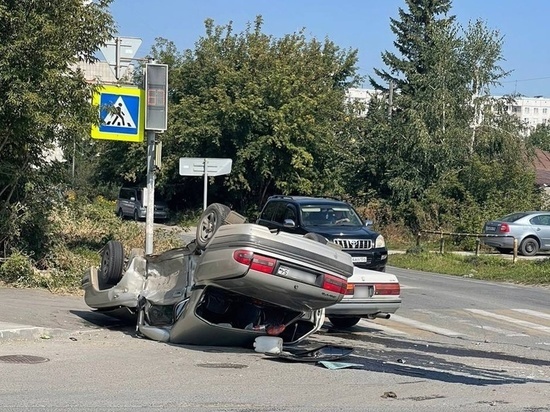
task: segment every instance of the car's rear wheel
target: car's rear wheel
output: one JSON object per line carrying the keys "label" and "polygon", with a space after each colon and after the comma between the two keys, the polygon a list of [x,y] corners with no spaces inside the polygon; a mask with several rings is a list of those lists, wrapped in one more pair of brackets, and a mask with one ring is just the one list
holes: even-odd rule
{"label": "car's rear wheel", "polygon": [[330,322],[336,327],[343,328],[348,328],[353,326],[357,324],[361,318],[359,317],[329,317]]}
{"label": "car's rear wheel", "polygon": [[522,241],[522,242],[520,246],[520,253],[525,256],[535,256],[539,249],[539,245],[536,239],[532,238],[527,238]]}
{"label": "car's rear wheel", "polygon": [[204,250],[207,246],[216,232],[224,223],[231,211],[229,207],[219,203],[213,203],[204,210],[200,218],[196,233],[196,244],[198,248]]}
{"label": "car's rear wheel", "polygon": [[122,243],[111,239],[102,250],[100,266],[98,272],[98,280],[100,289],[103,289],[118,283],[122,277],[122,273],[124,261],[124,253]]}
{"label": "car's rear wheel", "polygon": [[496,248],[497,251],[502,254],[508,254],[512,252],[512,249],[504,248]]}

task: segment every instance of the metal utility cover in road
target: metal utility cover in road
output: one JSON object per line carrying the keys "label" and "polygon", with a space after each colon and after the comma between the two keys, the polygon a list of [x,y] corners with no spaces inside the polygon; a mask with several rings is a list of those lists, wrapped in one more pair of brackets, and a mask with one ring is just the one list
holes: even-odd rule
{"label": "metal utility cover in road", "polygon": [[102,86],[99,92],[93,96],[93,104],[98,107],[100,113],[101,125],[92,127],[91,137],[96,139],[125,141],[132,142],[142,142],[144,138],[144,104],[142,103],[144,99],[144,90],[132,87],[106,86]]}
{"label": "metal utility cover in road", "polygon": [[180,158],[179,169],[179,174],[183,176],[201,176],[205,175],[205,164],[206,166],[206,174],[209,176],[216,176],[228,174],[231,172],[232,164],[232,159],[226,158]]}

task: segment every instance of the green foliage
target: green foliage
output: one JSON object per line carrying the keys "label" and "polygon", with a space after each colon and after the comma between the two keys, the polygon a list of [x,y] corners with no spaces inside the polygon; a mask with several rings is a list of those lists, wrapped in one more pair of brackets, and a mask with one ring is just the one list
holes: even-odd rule
{"label": "green foliage", "polygon": [[[260,207],[267,196],[275,193],[334,194],[343,193],[342,157],[349,136],[345,95],[346,89],[360,80],[356,73],[357,50],[342,50],[328,39],[321,41],[306,36],[305,30],[278,38],[262,33],[263,20],[259,17],[241,33],[234,33],[232,25],[215,26],[211,19],[205,22],[206,34],[195,43],[195,48],[180,53],[170,41],[159,39],[153,50],[153,57],[170,65],[169,130],[163,136],[163,171],[157,178],[158,185],[177,207],[195,208],[201,201],[202,179],[178,176],[178,161],[182,157],[232,158],[232,174],[209,180],[209,200],[227,203],[242,211]],[[142,147],[130,147],[126,153],[114,144],[110,144],[102,155],[104,180],[113,175],[118,179],[142,179],[144,172],[135,161],[135,153],[143,160]]]}
{"label": "green foliage", "polygon": [[[464,30],[454,22],[454,16],[449,15],[451,0],[406,0],[408,10],[399,9],[399,20],[391,19],[391,27],[396,35],[396,47],[398,54],[386,51],[381,55],[388,69],[375,69],[375,73],[385,82],[393,84],[392,108],[389,108],[384,93],[372,101],[368,113],[359,129],[362,135],[360,150],[365,159],[354,179],[347,187],[357,193],[381,198],[389,202],[396,218],[403,220],[413,231],[442,228],[448,231],[478,233],[484,221],[514,210],[536,208],[540,203],[540,195],[534,184],[530,154],[522,139],[522,126],[517,119],[506,112],[505,107],[513,98],[499,102],[489,96],[489,87],[495,85],[507,74],[499,65],[502,60],[502,38],[497,31],[488,29],[482,21],[473,22]],[[388,88],[371,78],[371,83],[381,92],[388,93]],[[456,241],[470,248],[474,247],[470,238]]]}
{"label": "green foliage", "polygon": [[17,283],[15,284],[25,283],[33,277],[34,270],[30,258],[19,251],[15,251],[5,262],[0,265],[0,281],[8,283]]}
{"label": "green foliage", "polygon": [[79,139],[88,138],[91,124],[97,120],[97,114],[90,104],[90,99],[95,86],[86,82],[81,71],[75,67],[79,61],[93,61],[95,52],[114,32],[113,21],[107,10],[111,0],[88,2],[69,0],[58,0],[54,6],[50,0],[19,0],[0,3],[0,39],[0,128],[0,208],[2,215],[0,221],[0,245],[4,251],[16,248],[39,254],[42,247],[40,239],[49,230],[44,218],[50,202],[47,195],[44,204],[40,205],[39,196],[49,194],[47,188],[54,187],[63,182],[63,172],[64,166],[48,159],[47,153],[57,147],[73,147]]}
{"label": "green foliage", "polygon": [[527,138],[527,143],[530,147],[537,148],[544,151],[550,151],[550,125],[544,124],[539,124],[532,133],[531,132]]}

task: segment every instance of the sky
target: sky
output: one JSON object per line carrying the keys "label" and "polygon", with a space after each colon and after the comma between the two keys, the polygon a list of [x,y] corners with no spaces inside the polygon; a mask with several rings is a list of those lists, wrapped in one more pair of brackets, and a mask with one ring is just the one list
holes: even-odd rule
{"label": "sky", "polygon": [[[118,29],[118,36],[140,38],[143,42],[135,57],[142,57],[148,54],[156,38],[162,37],[173,42],[179,51],[193,49],[196,41],[205,34],[204,21],[209,18],[213,19],[215,25],[224,25],[232,22],[234,33],[240,33],[261,14],[264,21],[262,32],[277,38],[302,30],[309,36],[322,40],[328,38],[342,49],[358,49],[359,74],[374,76],[373,68],[385,68],[380,55],[385,50],[394,51],[395,34],[390,30],[390,18],[398,19],[398,11],[400,7],[407,10],[405,0],[182,0],[114,0],[110,8]],[[548,30],[550,10],[550,0],[453,0],[451,12],[462,26],[466,28],[470,21],[483,20],[489,29],[498,31],[504,40],[502,68],[512,73],[502,81],[502,86],[490,90],[493,95],[516,93],[531,97],[540,95],[550,98],[550,52]],[[361,87],[370,88],[366,81]]]}

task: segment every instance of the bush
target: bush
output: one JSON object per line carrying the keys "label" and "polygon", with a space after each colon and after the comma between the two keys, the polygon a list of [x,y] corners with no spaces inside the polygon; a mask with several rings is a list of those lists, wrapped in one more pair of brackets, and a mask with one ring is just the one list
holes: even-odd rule
{"label": "bush", "polygon": [[32,283],[34,272],[33,264],[30,258],[19,251],[14,251],[0,267],[0,280],[6,283],[24,285]]}

